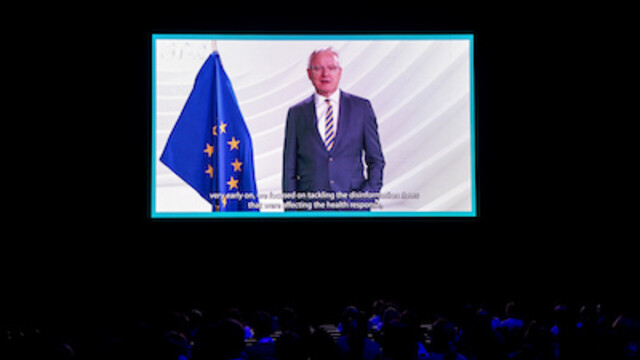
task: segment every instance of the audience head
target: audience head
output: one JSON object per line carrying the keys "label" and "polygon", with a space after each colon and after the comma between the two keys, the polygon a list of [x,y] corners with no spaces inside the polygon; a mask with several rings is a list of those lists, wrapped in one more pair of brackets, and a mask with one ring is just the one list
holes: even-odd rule
{"label": "audience head", "polygon": [[433,352],[441,354],[445,354],[448,353],[455,342],[456,336],[456,329],[453,323],[448,320],[444,318],[440,318],[434,322],[432,326],[431,341],[430,347]]}
{"label": "audience head", "polygon": [[241,356],[245,346],[244,337],[244,330],[243,325],[236,320],[227,318],[218,322],[204,326],[199,333],[194,350],[194,360],[226,360],[239,358]]}
{"label": "audience head", "polygon": [[340,322],[344,333],[350,333],[356,330],[362,326],[362,316],[359,310],[354,306],[347,306],[343,311],[341,315]]}
{"label": "audience head", "polygon": [[279,360],[307,360],[307,354],[305,341],[300,335],[295,332],[287,330],[282,333],[276,343],[276,353]]}
{"label": "audience head", "polygon": [[258,339],[269,336],[275,331],[273,324],[273,319],[270,313],[265,311],[258,311],[253,315],[253,319],[251,321],[251,326],[254,331],[254,338]]}
{"label": "audience head", "polygon": [[505,309],[505,316],[508,318],[517,318],[520,316],[519,312],[519,308],[515,302],[511,301],[506,304]]}

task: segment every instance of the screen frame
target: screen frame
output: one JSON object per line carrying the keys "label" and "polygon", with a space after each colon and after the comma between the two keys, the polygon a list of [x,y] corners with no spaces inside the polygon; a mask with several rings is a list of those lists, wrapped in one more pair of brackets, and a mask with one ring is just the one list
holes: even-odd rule
{"label": "screen frame", "polygon": [[[153,33],[151,37],[151,145],[150,167],[149,214],[152,219],[280,219],[311,218],[449,218],[472,218],[478,216],[477,179],[476,163],[477,159],[477,138],[475,82],[474,64],[475,52],[475,37],[473,33],[443,33],[395,34],[391,33],[377,34],[230,34],[213,33],[207,34],[165,34]],[[469,42],[470,106],[470,155],[471,207],[470,211],[295,211],[273,212],[213,212],[176,212],[156,211],[156,170],[157,166],[156,135],[156,111],[157,107],[156,80],[157,65],[156,60],[157,40],[319,40],[465,40]]]}

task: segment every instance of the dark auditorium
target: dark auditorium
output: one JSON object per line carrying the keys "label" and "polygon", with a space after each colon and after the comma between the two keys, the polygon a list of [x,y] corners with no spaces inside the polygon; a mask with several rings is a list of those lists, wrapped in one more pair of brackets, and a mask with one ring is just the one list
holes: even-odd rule
{"label": "dark auditorium", "polygon": [[[52,12],[30,2],[24,19],[6,31],[2,57],[8,61],[2,77],[16,76],[6,87],[5,123],[26,128],[2,127],[7,149],[3,153],[3,236],[0,257],[0,360],[640,360],[640,258],[638,248],[638,178],[632,170],[638,166],[637,96],[631,74],[637,69],[638,11],[630,5],[550,2],[405,2],[197,2],[79,5],[69,12],[57,1]],[[285,209],[282,198],[303,193],[335,195],[341,202]],[[292,43],[292,54],[273,49],[278,37]],[[241,207],[239,194],[262,201]],[[305,206],[305,198],[289,205]]]}

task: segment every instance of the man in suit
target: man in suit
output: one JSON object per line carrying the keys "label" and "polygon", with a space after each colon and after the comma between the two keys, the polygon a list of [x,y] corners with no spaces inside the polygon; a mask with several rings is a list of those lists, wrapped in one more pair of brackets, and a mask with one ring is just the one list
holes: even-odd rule
{"label": "man in suit", "polygon": [[283,193],[305,192],[350,193],[354,191],[361,192],[379,193],[383,183],[383,169],[385,164],[378,132],[376,117],[369,100],[339,90],[339,84],[342,72],[338,55],[332,48],[314,51],[310,56],[307,74],[315,89],[315,94],[290,108],[287,117],[284,150]]}

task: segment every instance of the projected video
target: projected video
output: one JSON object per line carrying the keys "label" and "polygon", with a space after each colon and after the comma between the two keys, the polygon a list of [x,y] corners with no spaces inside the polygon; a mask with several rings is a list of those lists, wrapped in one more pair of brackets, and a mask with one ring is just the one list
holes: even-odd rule
{"label": "projected video", "polygon": [[151,216],[155,218],[306,217],[387,217],[476,216],[473,35],[420,34],[402,35],[189,35],[155,34],[152,39],[152,103]]}

